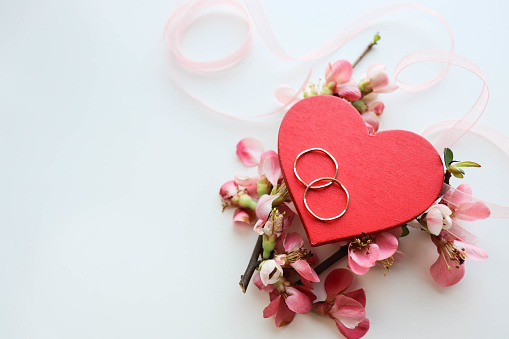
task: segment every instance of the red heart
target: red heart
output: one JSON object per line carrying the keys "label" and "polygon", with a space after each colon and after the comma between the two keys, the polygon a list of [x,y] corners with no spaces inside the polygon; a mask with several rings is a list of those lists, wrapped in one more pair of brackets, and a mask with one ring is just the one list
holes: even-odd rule
{"label": "red heart", "polygon": [[[383,131],[369,136],[363,120],[359,113],[347,102],[337,97],[321,95],[301,100],[288,111],[280,126],[278,144],[279,156],[284,178],[312,246],[333,242],[365,233],[373,233],[406,223],[423,213],[437,199],[445,176],[440,156],[431,144],[424,138],[412,132],[400,130]],[[336,160],[339,166],[337,178],[349,192],[350,200],[346,213],[340,218],[330,221],[322,221],[312,216],[306,208],[303,199],[306,187],[294,175],[294,161],[301,152],[311,148],[321,148],[327,150]],[[336,183],[324,188],[308,190],[307,199],[310,208],[318,217],[331,217],[339,214],[346,206],[346,195]],[[334,162],[323,152],[308,152],[300,157],[297,164],[298,175],[308,184],[315,179],[323,177],[333,177],[335,172]],[[323,181],[314,185],[327,183]]]}

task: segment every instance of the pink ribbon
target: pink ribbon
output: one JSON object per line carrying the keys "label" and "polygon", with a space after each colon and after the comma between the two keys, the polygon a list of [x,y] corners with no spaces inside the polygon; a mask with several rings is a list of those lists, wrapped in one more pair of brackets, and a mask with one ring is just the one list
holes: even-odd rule
{"label": "pink ribbon", "polygon": [[[174,74],[176,81],[186,94],[207,108],[220,114],[231,117],[237,117],[210,106],[188,90],[181,80],[173,66],[173,60],[182,66],[196,72],[209,72],[225,70],[234,66],[242,60],[248,53],[252,42],[254,26],[256,26],[257,30],[268,49],[277,57],[283,60],[291,60],[308,61],[318,59],[327,56],[339,49],[375,22],[392,13],[405,10],[413,10],[427,13],[437,18],[446,28],[451,40],[451,53],[454,49],[454,39],[451,29],[443,18],[436,12],[422,5],[410,3],[398,3],[379,8],[359,18],[330,38],[320,46],[301,57],[294,57],[288,54],[277,40],[272,30],[269,22],[261,5],[258,0],[245,0],[249,15],[238,0],[199,0],[185,3],[177,6],[164,27],[163,36],[164,41],[168,44],[170,53],[173,59],[168,56],[171,70]],[[235,11],[248,27],[248,35],[246,39],[238,49],[226,57],[215,60],[204,62],[195,61],[185,56],[180,45],[183,35],[190,24],[197,15],[214,6],[225,6]],[[311,68],[305,80],[296,92],[287,86],[282,86],[275,90],[276,98],[284,105],[274,110],[263,114],[244,117],[245,118],[259,117],[281,112],[287,107],[298,100],[300,94],[309,81],[312,73]],[[449,70],[447,66],[439,76],[426,82],[423,86],[429,87],[441,80]]]}
{"label": "pink ribbon", "polygon": [[[245,0],[247,11],[238,0],[196,0],[177,5],[165,26],[163,36],[170,49],[169,63],[176,80],[186,94],[207,108],[220,114],[235,118],[239,117],[224,112],[209,105],[188,90],[181,80],[173,65],[173,61],[194,72],[217,72],[233,67],[245,58],[251,47],[255,27],[270,52],[280,59],[306,61],[318,59],[335,52],[375,22],[388,15],[402,10],[414,10],[427,13],[438,19],[447,29],[451,42],[450,51],[431,50],[415,52],[404,57],[396,66],[394,76],[399,87],[408,91],[419,91],[432,86],[442,80],[452,64],[464,68],[476,74],[484,83],[481,94],[470,110],[460,120],[445,122],[433,125],[425,129],[422,134],[426,135],[437,132],[444,132],[434,144],[435,148],[441,153],[445,147],[450,147],[470,130],[484,137],[509,153],[509,139],[499,133],[484,126],[475,125],[483,113],[488,101],[489,93],[485,77],[480,68],[471,61],[454,52],[454,39],[451,29],[443,18],[436,12],[422,5],[410,3],[398,3],[379,8],[357,19],[317,48],[300,57],[293,57],[286,52],[276,38],[265,13],[258,0]],[[238,49],[226,57],[205,62],[193,60],[185,56],[181,49],[181,41],[186,30],[196,16],[207,9],[216,6],[225,6],[235,11],[248,27],[248,33],[246,39]],[[398,75],[404,69],[419,62],[441,62],[446,64],[445,68],[437,77],[418,84],[408,84],[398,80]],[[298,91],[294,92],[287,86],[279,87],[275,92],[276,98],[284,104],[280,107],[264,114],[249,116],[244,118],[260,117],[280,112],[299,99],[299,95],[307,84],[312,73],[312,68]],[[500,218],[509,218],[509,208],[482,201],[491,210],[491,217]],[[444,200],[454,191],[456,195],[465,194],[445,184],[441,196]],[[475,202],[481,200],[468,196]]]}

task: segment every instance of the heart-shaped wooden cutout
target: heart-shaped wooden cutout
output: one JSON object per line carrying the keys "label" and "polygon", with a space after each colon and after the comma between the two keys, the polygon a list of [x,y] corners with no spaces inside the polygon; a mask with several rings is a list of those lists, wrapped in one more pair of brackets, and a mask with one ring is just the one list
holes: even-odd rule
{"label": "heart-shaped wooden cutout", "polygon": [[[442,187],[444,176],[443,166],[440,156],[435,149],[426,139],[412,132],[401,130],[392,130],[379,132],[374,135],[369,135],[362,117],[349,103],[337,97],[321,95],[301,100],[288,111],[281,124],[279,132],[278,149],[283,175],[310,242],[314,246],[333,242],[365,233],[373,233],[406,223],[418,216],[431,206],[437,198]],[[339,168],[337,178],[349,192],[350,200],[346,213],[340,218],[330,221],[322,221],[311,215],[304,205],[304,194],[306,186],[297,179],[294,173],[294,161],[301,152],[311,148],[321,148],[327,151],[336,159]],[[325,218],[337,215],[346,207],[346,195],[338,184],[334,183],[324,188],[308,190],[307,199],[309,207],[317,216]],[[335,169],[334,163],[325,153],[314,151],[301,155],[296,166],[299,176],[307,183],[322,177],[334,177]],[[319,185],[328,182],[324,181],[314,185]]]}

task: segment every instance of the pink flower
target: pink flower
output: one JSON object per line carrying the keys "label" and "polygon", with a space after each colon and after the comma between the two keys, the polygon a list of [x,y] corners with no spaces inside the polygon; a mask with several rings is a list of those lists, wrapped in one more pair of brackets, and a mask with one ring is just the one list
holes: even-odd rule
{"label": "pink flower", "polygon": [[265,152],[261,155],[258,170],[260,176],[265,176],[269,181],[273,187],[276,187],[280,178],[282,178],[282,172],[280,167],[279,158],[277,153],[271,150]]}
{"label": "pink flower", "polygon": [[313,268],[312,269],[307,260],[309,258],[313,255],[311,252],[303,248],[304,242],[302,238],[298,233],[293,232],[291,233],[287,233],[284,238],[283,243],[285,254],[278,255],[275,260],[283,267],[292,267],[299,275],[303,284],[313,290],[313,286],[309,282],[319,282],[320,280]]}
{"label": "pink flower", "polygon": [[430,272],[434,280],[442,287],[448,287],[458,283],[463,277],[465,273],[464,263],[466,258],[478,261],[482,261],[488,258],[488,253],[479,247],[469,243],[461,241],[458,239],[452,236],[446,231],[442,231],[438,236],[431,235],[432,241],[436,245],[439,256],[435,263],[430,268]]}
{"label": "pink flower", "polygon": [[374,102],[368,105],[367,110],[368,111],[373,112],[378,116],[382,114],[385,108],[383,102],[377,101],[378,102]]}
{"label": "pink flower", "polygon": [[255,212],[250,209],[241,208],[237,208],[234,213],[233,216],[233,220],[234,222],[243,223],[251,225],[255,223],[256,219]]}
{"label": "pink flower", "polygon": [[353,278],[351,272],[345,269],[335,269],[327,277],[325,281],[324,286],[327,296],[325,301],[314,303],[313,308],[314,312],[320,315],[329,317],[334,320],[340,332],[348,339],[357,339],[363,337],[369,329],[369,321],[365,316],[366,297],[363,289],[350,292],[344,293],[351,285]]}
{"label": "pink flower", "polygon": [[462,184],[457,187],[455,192],[449,195],[447,204],[450,208],[452,212],[452,219],[458,219],[467,221],[471,221],[483,219],[490,217],[490,210],[483,202],[479,201],[472,203],[472,191],[469,185],[465,184]]}
{"label": "pink flower", "polygon": [[367,94],[372,92],[377,93],[388,93],[392,92],[398,88],[397,85],[393,84],[389,82],[389,77],[386,71],[386,67],[381,64],[372,64],[368,69],[365,77],[361,79],[359,83],[359,87],[363,93]]}
{"label": "pink flower", "polygon": [[378,261],[382,261],[393,256],[398,247],[398,240],[394,235],[388,232],[382,232],[371,236],[364,233],[359,237],[357,237],[350,241],[348,247],[348,263],[351,270],[355,273],[361,275],[366,274]]}
{"label": "pink flower", "polygon": [[424,221],[430,234],[439,235],[442,230],[446,230],[452,227],[452,220],[451,216],[452,212],[450,208],[443,204],[435,204],[428,209],[425,216]]}
{"label": "pink flower", "polygon": [[270,284],[274,284],[279,281],[279,280],[283,275],[283,269],[279,263],[273,259],[269,259],[271,260],[266,260],[261,263],[260,274],[260,278],[263,285],[267,286]]}
{"label": "pink flower", "polygon": [[247,166],[251,167],[257,165],[259,162],[260,157],[264,150],[263,144],[258,140],[254,138],[248,138],[250,137],[242,139],[237,145],[236,148],[236,153],[239,159]]}
{"label": "pink flower", "polygon": [[379,127],[379,119],[377,115],[373,112],[371,111],[367,111],[367,112],[360,114],[363,119],[368,130],[368,134],[373,134],[377,132]]}
{"label": "pink flower", "polygon": [[361,93],[356,83],[352,78],[353,68],[349,61],[345,60],[338,60],[331,65],[330,62],[326,69],[326,78],[325,82],[327,86],[331,83],[335,83],[334,93],[338,94],[341,97],[351,101],[359,100],[361,97]]}
{"label": "pink flower", "polygon": [[306,286],[293,285],[283,277],[274,285],[265,286],[261,281],[260,276],[255,274],[253,281],[256,286],[261,290],[269,291],[270,300],[270,304],[264,309],[263,314],[264,319],[275,315],[275,323],[277,327],[282,327],[292,322],[295,315],[295,313],[302,314],[308,313],[312,307],[312,302],[317,298]]}

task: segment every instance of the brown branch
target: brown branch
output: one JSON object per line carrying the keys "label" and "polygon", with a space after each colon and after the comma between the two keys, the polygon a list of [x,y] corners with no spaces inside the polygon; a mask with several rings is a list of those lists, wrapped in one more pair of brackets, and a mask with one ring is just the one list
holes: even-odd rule
{"label": "brown branch", "polygon": [[356,66],[363,58],[372,48],[376,43],[373,39],[366,47],[361,54],[355,61],[352,65],[352,68],[355,68]]}
{"label": "brown branch", "polygon": [[245,293],[249,284],[254,271],[259,265],[259,257],[263,250],[262,244],[263,240],[263,235],[259,235],[251,256],[250,260],[244,274],[241,277],[239,284],[244,294]]}

